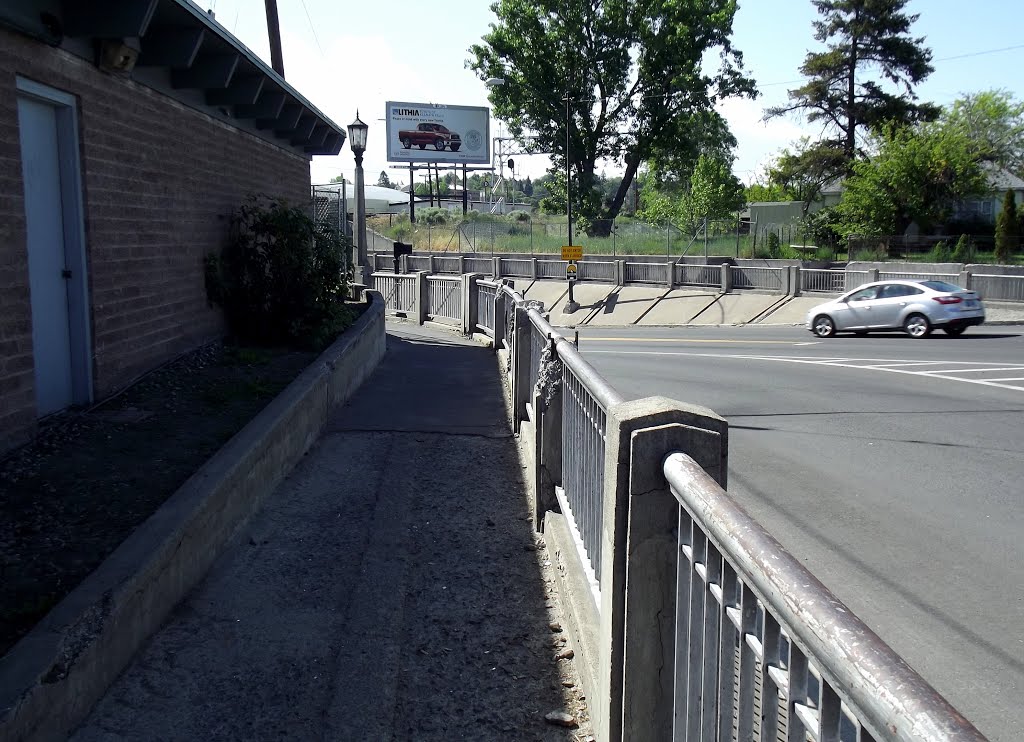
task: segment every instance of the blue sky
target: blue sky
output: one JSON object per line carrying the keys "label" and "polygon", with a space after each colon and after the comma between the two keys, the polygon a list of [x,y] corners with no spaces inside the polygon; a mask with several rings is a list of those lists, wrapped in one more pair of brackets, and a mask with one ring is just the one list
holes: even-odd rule
{"label": "blue sky", "polygon": [[[486,89],[464,65],[470,45],[477,42],[494,19],[486,0],[453,0],[440,6],[420,0],[390,0],[386,3],[327,0],[278,0],[286,78],[327,116],[343,126],[353,121],[357,107],[363,120],[371,125],[365,164],[369,183],[385,169],[391,178],[407,181],[408,171],[391,170],[384,151],[384,103],[389,100],[487,106]],[[762,94],[755,100],[727,100],[721,108],[739,142],[734,172],[748,182],[776,152],[803,135],[816,136],[820,131],[807,127],[798,116],[762,123],[763,109],[786,101],[786,91],[800,82],[798,68],[808,50],[818,48],[810,25],[817,15],[809,0],[741,0],[734,26],[734,44],[744,53],[745,67],[758,83]],[[917,90],[919,98],[945,105],[964,93],[1001,87],[1024,100],[1024,15],[1017,0],[911,0],[907,10],[921,15],[913,30],[932,49],[935,72]],[[213,8],[218,21],[263,59],[270,61],[263,0],[204,0],[196,3],[205,9]],[[353,161],[347,145],[339,157],[314,157],[312,171],[314,182],[324,182],[339,173],[351,178]],[[517,174],[539,176],[547,169],[546,157],[517,158]],[[611,175],[617,168],[609,162],[605,170]],[[500,124],[493,122],[492,135],[498,133]]]}

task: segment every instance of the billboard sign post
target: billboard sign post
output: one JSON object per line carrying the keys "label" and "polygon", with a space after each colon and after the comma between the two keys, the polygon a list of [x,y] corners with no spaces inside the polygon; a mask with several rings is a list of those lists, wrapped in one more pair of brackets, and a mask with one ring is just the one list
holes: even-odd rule
{"label": "billboard sign post", "polygon": [[491,164],[489,122],[489,109],[485,107],[399,102],[386,102],[387,158],[389,162],[413,163]]}

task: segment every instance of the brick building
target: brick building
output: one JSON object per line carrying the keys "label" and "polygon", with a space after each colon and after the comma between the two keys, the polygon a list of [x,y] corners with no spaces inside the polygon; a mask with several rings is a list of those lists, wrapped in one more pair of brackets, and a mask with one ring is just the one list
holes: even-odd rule
{"label": "brick building", "polygon": [[105,398],[158,365],[221,335],[221,315],[207,305],[203,279],[203,256],[222,247],[232,211],[252,192],[280,196],[294,203],[308,203],[310,156],[338,154],[346,134],[190,0],[22,0],[0,6],[0,453],[31,439],[41,417]]}

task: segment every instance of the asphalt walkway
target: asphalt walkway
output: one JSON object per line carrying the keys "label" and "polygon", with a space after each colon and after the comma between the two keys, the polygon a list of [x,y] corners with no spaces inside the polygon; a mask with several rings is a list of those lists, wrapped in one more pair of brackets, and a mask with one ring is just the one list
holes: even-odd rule
{"label": "asphalt walkway", "polygon": [[[73,740],[585,740],[591,731],[571,659],[558,659],[565,646],[546,548],[529,519],[516,443],[509,431],[495,353],[451,333],[389,322],[388,351],[380,366],[347,404],[336,411],[322,437],[221,556],[202,583],[180,605],[93,710]],[[565,729],[545,719],[552,711],[573,715],[579,726]]]}

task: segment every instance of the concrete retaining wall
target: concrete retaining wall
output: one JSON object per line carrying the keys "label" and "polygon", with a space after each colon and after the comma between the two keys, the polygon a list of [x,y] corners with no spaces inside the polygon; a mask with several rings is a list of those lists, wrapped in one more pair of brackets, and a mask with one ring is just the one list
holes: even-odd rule
{"label": "concrete retaining wall", "polygon": [[0,740],[45,740],[63,738],[79,724],[140,647],[188,591],[202,579],[224,545],[242,527],[320,435],[331,409],[347,400],[378,364],[385,352],[384,306],[380,294],[368,292],[372,304],[356,323],[196,473],[0,661]]}

